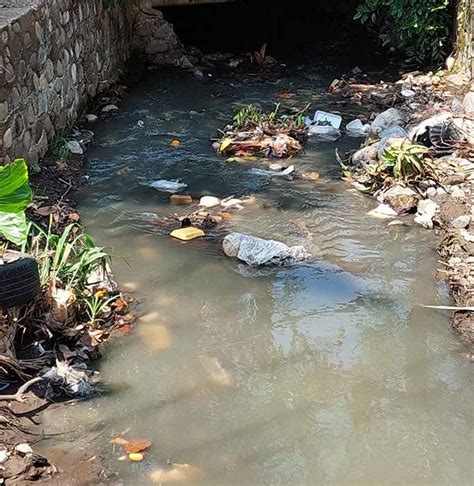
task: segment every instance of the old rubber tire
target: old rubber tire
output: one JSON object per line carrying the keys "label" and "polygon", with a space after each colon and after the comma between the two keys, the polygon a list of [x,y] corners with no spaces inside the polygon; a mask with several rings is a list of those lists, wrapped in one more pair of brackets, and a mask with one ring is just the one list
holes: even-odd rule
{"label": "old rubber tire", "polygon": [[26,304],[34,299],[40,293],[40,281],[37,263],[35,259],[26,254],[11,251],[7,251],[2,257],[4,262],[0,264],[0,308],[6,309],[12,307]]}

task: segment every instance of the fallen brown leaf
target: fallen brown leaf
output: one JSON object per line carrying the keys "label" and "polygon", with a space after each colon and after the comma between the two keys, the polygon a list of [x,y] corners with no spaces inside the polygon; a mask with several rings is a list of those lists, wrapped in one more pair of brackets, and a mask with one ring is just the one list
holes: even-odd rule
{"label": "fallen brown leaf", "polygon": [[144,451],[149,448],[152,444],[151,440],[147,439],[135,439],[130,441],[123,445],[124,451],[128,454],[135,453],[139,453]]}

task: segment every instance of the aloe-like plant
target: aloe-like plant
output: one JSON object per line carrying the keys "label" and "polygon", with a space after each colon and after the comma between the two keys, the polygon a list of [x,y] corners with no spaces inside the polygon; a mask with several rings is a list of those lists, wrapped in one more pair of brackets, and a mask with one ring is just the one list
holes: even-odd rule
{"label": "aloe-like plant", "polygon": [[423,175],[430,168],[429,165],[423,158],[430,150],[430,149],[420,144],[404,141],[405,142],[385,150],[382,155],[381,161],[374,169],[374,175],[391,175],[396,179],[404,179],[418,175]]}
{"label": "aloe-like plant", "polygon": [[20,246],[24,243],[27,237],[27,224],[25,214],[25,210],[32,199],[32,191],[29,183],[28,168],[24,159],[17,159],[12,162],[4,166],[0,166],[0,236],[13,243]]}

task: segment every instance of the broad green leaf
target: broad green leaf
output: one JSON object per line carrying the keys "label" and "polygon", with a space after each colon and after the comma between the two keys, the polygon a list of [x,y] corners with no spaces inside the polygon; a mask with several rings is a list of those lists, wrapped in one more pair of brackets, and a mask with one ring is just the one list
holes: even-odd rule
{"label": "broad green leaf", "polygon": [[27,238],[27,233],[28,227],[24,213],[12,213],[0,212],[0,234],[2,236],[16,245],[20,246],[24,244]]}
{"label": "broad green leaf", "polygon": [[32,195],[28,177],[28,169],[24,159],[17,159],[9,164],[4,166],[0,166],[0,211],[6,213],[19,213],[25,210],[28,205],[31,201]]}

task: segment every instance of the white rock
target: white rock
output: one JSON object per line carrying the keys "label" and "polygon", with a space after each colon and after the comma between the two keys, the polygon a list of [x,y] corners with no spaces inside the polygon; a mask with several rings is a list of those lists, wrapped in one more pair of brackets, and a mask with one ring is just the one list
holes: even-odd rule
{"label": "white rock", "polygon": [[77,154],[81,155],[84,153],[83,149],[78,141],[73,140],[66,143],[66,148],[73,154]]}
{"label": "white rock", "polygon": [[417,224],[419,224],[428,229],[432,229],[433,225],[432,219],[438,209],[438,205],[430,199],[426,199],[418,201],[417,210],[417,214],[414,220]]}
{"label": "white rock", "polygon": [[24,455],[33,453],[33,451],[31,447],[26,443],[22,443],[15,446],[15,450],[21,454],[25,454]]}
{"label": "white rock", "polygon": [[6,449],[2,449],[1,451],[0,449],[0,464],[1,464],[7,460],[9,456],[9,454],[7,450]]}
{"label": "white rock", "polygon": [[381,218],[391,218],[399,215],[398,214],[398,213],[389,206],[385,204],[380,204],[378,207],[368,212],[367,214],[374,217]]}
{"label": "white rock", "polygon": [[471,216],[467,215],[461,215],[451,222],[452,227],[459,229],[465,228],[469,225],[471,220]]}
{"label": "white rock", "polygon": [[220,204],[220,199],[216,197],[212,196],[202,196],[200,200],[199,205],[201,206],[208,207],[208,208],[216,206]]}
{"label": "white rock", "polygon": [[106,113],[114,111],[118,111],[119,109],[116,105],[110,104],[108,105],[107,105],[102,108],[102,112]]}
{"label": "white rock", "polygon": [[466,194],[465,193],[462,189],[458,188],[451,192],[451,195],[453,198],[462,199],[464,198]]}
{"label": "white rock", "polygon": [[401,90],[402,97],[403,96],[409,98],[415,96],[416,92],[411,89],[405,88]]}
{"label": "white rock", "polygon": [[86,113],[85,118],[88,123],[93,123],[98,120],[98,116],[94,114],[87,114]]}
{"label": "white rock", "polygon": [[437,191],[437,195],[441,196],[447,194],[447,191],[441,187],[439,187],[435,190]]}
{"label": "white rock", "polygon": [[473,115],[474,113],[474,91],[469,91],[465,96],[463,102],[464,112],[469,115]]}
{"label": "white rock", "polygon": [[431,199],[437,196],[437,191],[435,187],[429,187],[426,192],[426,196]]}

